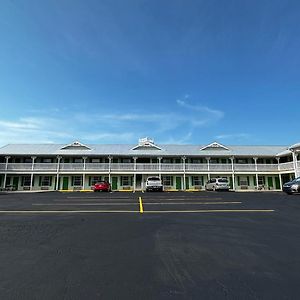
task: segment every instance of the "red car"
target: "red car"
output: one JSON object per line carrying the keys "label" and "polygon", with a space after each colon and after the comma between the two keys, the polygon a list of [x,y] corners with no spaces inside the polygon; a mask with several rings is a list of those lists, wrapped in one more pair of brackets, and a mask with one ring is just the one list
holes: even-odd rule
{"label": "red car", "polygon": [[102,191],[109,192],[111,191],[111,186],[109,182],[105,181],[100,181],[98,182],[91,188],[95,191],[93,192],[98,192]]}

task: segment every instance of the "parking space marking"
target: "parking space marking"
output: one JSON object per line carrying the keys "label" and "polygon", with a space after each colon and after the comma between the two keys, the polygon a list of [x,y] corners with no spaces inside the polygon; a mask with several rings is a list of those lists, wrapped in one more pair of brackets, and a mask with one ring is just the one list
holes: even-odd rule
{"label": "parking space marking", "polygon": [[[140,213],[140,211],[136,210],[79,210],[42,210],[4,210],[0,210],[0,214],[72,214],[85,213],[89,214],[106,213]],[[159,211],[149,210],[142,212],[145,214],[149,214],[170,213],[270,213],[276,211],[272,209],[248,209],[230,210],[179,210]]]}
{"label": "parking space marking", "polygon": [[139,201],[140,213],[142,214],[144,211],[143,206],[142,197],[139,197]]}
{"label": "parking space marking", "polygon": [[[80,197],[70,196],[65,198],[72,199],[77,199],[81,200],[88,199],[104,199],[101,197]],[[131,199],[131,197],[109,197],[111,198],[107,198],[110,199]],[[65,199],[60,199],[63,200]]]}
{"label": "parking space marking", "polygon": [[[186,201],[199,201],[203,200],[206,201],[215,200],[213,201],[218,200],[223,200],[223,198],[208,198],[202,199],[198,197],[197,198],[193,199],[195,198],[183,198],[185,199],[189,199]],[[167,201],[183,201],[183,199],[173,198],[158,198],[162,201],[166,200]],[[157,200],[154,198],[150,198],[144,197],[144,200]]]}
{"label": "parking space marking", "polygon": [[270,209],[233,209],[231,210],[227,209],[225,210],[172,210],[166,211],[162,210],[160,211],[148,210],[144,212],[147,213],[245,213],[245,212],[249,213],[253,212],[262,213],[266,213],[273,212],[276,210]]}
{"label": "parking space marking", "polygon": [[111,203],[33,203],[32,206],[68,206],[119,206],[117,205],[124,206],[128,205],[135,206],[136,206],[136,203],[113,203],[109,202]]}
{"label": "parking space marking", "polygon": [[237,202],[239,201],[233,202],[228,202],[230,201],[224,202],[166,202],[168,203],[160,202],[144,202],[146,201],[142,202],[147,205],[182,205],[214,205],[221,204],[219,205],[234,204],[240,204],[243,202]]}

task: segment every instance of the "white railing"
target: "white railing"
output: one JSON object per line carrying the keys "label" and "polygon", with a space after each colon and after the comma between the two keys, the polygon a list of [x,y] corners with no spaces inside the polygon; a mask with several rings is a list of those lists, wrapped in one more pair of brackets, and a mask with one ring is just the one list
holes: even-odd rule
{"label": "white railing", "polygon": [[279,170],[282,171],[291,171],[289,170],[293,171],[294,167],[294,163],[292,162],[287,162],[285,163],[280,163],[279,166]]}
{"label": "white railing", "polygon": [[111,166],[111,171],[133,171],[134,169],[134,164],[132,163],[112,163]]}
{"label": "white railing", "polygon": [[34,170],[40,170],[42,171],[46,170],[50,170],[54,171],[57,170],[57,163],[35,163],[34,166]]}
{"label": "white railing", "polygon": [[153,164],[147,164],[137,163],[136,166],[136,170],[143,171],[158,171],[159,169],[159,164],[151,163]]}
{"label": "white railing", "polygon": [[212,171],[231,171],[232,169],[232,165],[230,164],[210,164],[209,166],[209,170]]}
{"label": "white railing", "polygon": [[186,171],[208,171],[208,164],[204,163],[200,164],[196,164],[188,163],[186,165]]}
{"label": "white railing", "polygon": [[109,164],[107,163],[86,163],[86,170],[91,171],[95,170],[96,171],[108,171],[109,169]]}
{"label": "white railing", "polygon": [[20,171],[21,170],[32,170],[32,163],[8,163],[7,168],[7,170],[11,171],[12,170]]}
{"label": "white railing", "polygon": [[[184,172],[184,164],[180,163],[161,163],[161,170],[158,163],[136,163],[138,164],[130,163],[111,163],[111,172],[118,171],[142,172],[150,171],[169,172],[173,171],[180,172]],[[293,162],[286,162],[288,163],[274,164],[257,164],[257,169],[255,164],[234,164],[234,171],[239,172],[253,172],[257,171],[259,172],[294,171],[294,166]],[[109,171],[109,163],[86,163],[84,168],[84,163],[60,163],[59,168],[60,171]],[[207,163],[198,164],[186,163],[185,168],[186,172],[232,172],[232,164],[205,164]],[[32,171],[32,163],[7,163],[7,171]],[[34,171],[57,171],[57,163],[34,163],[33,168]],[[6,163],[0,163],[0,170],[4,171],[6,168]],[[300,160],[297,163],[297,168],[300,169]]]}
{"label": "white railing", "polygon": [[84,168],[84,164],[82,163],[61,163],[59,167],[60,167],[60,170],[70,171],[77,170],[83,170]]}
{"label": "white railing", "polygon": [[164,171],[183,171],[184,167],[183,168],[183,164],[179,163],[170,164],[166,163],[162,163],[161,166],[161,170]]}

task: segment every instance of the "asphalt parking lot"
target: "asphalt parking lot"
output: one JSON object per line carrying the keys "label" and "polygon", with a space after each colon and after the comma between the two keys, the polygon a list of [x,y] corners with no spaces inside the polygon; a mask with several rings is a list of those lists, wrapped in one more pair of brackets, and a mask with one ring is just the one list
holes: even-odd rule
{"label": "asphalt parking lot", "polygon": [[212,192],[184,193],[66,193],[53,192],[49,193],[1,193],[0,201],[0,299],[298,299],[300,292],[300,195],[288,196],[282,193],[269,192],[253,193]]}

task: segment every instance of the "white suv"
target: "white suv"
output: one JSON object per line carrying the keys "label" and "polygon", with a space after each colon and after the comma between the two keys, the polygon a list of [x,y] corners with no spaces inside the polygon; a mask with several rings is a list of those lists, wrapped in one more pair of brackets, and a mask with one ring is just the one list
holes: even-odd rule
{"label": "white suv", "polygon": [[148,177],[146,181],[146,192],[151,191],[163,191],[163,185],[161,179],[158,177],[154,177]]}
{"label": "white suv", "polygon": [[221,190],[226,190],[228,191],[230,187],[229,188],[229,183],[227,178],[212,178],[207,182],[205,186],[205,190],[214,190],[212,191]]}

